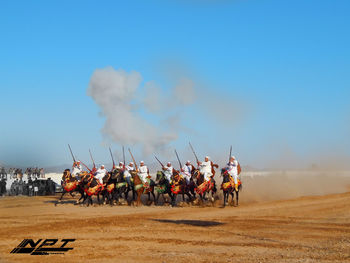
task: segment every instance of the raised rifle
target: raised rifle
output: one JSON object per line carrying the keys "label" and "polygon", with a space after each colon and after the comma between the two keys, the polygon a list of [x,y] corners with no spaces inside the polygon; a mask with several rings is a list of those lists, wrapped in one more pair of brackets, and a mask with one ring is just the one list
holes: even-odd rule
{"label": "raised rifle", "polygon": [[229,157],[229,163],[232,155],[232,146],[231,144]]}
{"label": "raised rifle", "polygon": [[126,166],[125,159],[125,155],[124,146],[122,146],[123,157],[124,167]]}
{"label": "raised rifle", "polygon": [[160,160],[155,156],[154,156],[157,161],[159,162],[162,167],[164,167],[164,166]]}
{"label": "raised rifle", "polygon": [[130,148],[128,148],[128,150],[130,154],[135,165],[135,170],[138,171],[137,165],[135,160],[131,152]]}
{"label": "raised rifle", "polygon": [[96,168],[96,166],[93,158],[91,152],[89,148],[89,150],[90,156],[93,163],[94,168]]}
{"label": "raised rifle", "polygon": [[189,143],[190,147],[195,157],[197,164],[199,162],[198,158],[190,142]]}
{"label": "raised rifle", "polygon": [[182,165],[177,152],[175,148],[175,153],[180,166],[180,171],[182,169]]}
{"label": "raised rifle", "polygon": [[116,168],[115,167],[115,163],[112,152],[110,147],[109,146],[109,150],[112,160],[113,164],[113,168],[112,169]]}
{"label": "raised rifle", "polygon": [[76,163],[76,160],[71,149],[70,145],[68,144],[69,149],[74,163]]}

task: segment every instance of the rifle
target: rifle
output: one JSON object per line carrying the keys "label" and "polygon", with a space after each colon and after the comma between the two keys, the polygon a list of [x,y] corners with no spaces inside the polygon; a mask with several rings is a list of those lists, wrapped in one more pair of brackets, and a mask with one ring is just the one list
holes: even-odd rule
{"label": "rifle", "polygon": [[189,144],[191,149],[194,155],[197,162],[198,164],[199,161],[197,156],[190,142]]}
{"label": "rifle", "polygon": [[128,148],[128,150],[130,154],[135,165],[135,170],[138,171],[137,165],[135,160],[131,152],[130,148]]}
{"label": "rifle", "polygon": [[76,160],[72,152],[70,145],[68,144],[69,149],[72,156],[73,162],[76,163]]}
{"label": "rifle", "polygon": [[180,171],[182,169],[182,165],[177,152],[175,148],[175,153],[180,166]]}
{"label": "rifle", "polygon": [[123,156],[124,167],[126,165],[125,160],[125,155],[124,146],[122,146]]}
{"label": "rifle", "polygon": [[110,146],[109,149],[112,160],[113,164],[113,168],[111,169],[114,169],[115,165],[115,163],[112,152]]}
{"label": "rifle", "polygon": [[160,160],[155,156],[154,156],[157,161],[159,162],[162,167],[164,167],[164,166]]}
{"label": "rifle", "polygon": [[90,156],[93,163],[94,168],[96,168],[96,166],[93,158],[91,152],[89,148],[89,150]]}
{"label": "rifle", "polygon": [[232,155],[232,146],[231,144],[229,157],[229,163]]}

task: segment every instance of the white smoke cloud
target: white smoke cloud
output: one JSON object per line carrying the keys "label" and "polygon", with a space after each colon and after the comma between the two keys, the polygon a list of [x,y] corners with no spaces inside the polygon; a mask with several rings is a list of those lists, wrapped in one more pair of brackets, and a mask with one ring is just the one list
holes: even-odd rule
{"label": "white smoke cloud", "polygon": [[[142,78],[140,74],[136,72],[132,72],[128,73],[123,70],[117,70],[110,67],[102,69],[97,69],[92,76],[89,84],[88,93],[101,108],[103,115],[106,119],[102,132],[113,140],[114,142],[126,145],[138,145],[142,146],[143,152],[149,154],[163,147],[173,141],[177,139],[177,134],[169,131],[163,125],[162,127],[154,125],[141,116],[140,111],[146,106],[142,103],[138,103]],[[156,104],[155,100],[152,104]]]}

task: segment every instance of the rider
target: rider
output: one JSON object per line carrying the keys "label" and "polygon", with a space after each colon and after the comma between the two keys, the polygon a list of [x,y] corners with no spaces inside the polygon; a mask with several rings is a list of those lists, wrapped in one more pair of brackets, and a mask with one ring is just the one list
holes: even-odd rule
{"label": "rider", "polygon": [[186,181],[186,184],[189,185],[190,183],[192,171],[195,169],[194,167],[189,160],[188,160],[184,166],[182,167],[181,172],[182,170],[182,175],[183,175]]}
{"label": "rider", "polygon": [[82,171],[83,171],[82,166],[79,160],[73,163],[73,167],[72,176],[77,177],[75,178],[79,179],[79,176]]}
{"label": "rider", "polygon": [[168,161],[167,166],[162,167],[162,168],[164,172],[164,174],[169,183],[171,183],[172,178],[174,169],[171,164],[171,162],[169,162]]}
{"label": "rider", "polygon": [[206,156],[204,162],[199,162],[198,160],[198,164],[200,172],[200,173],[204,175],[204,180],[207,182],[209,182],[211,178],[212,174],[213,176],[212,169],[212,163],[209,156]]}
{"label": "rider", "polygon": [[139,175],[140,179],[144,182],[142,183],[146,183],[147,178],[149,175],[149,171],[148,167],[144,165],[144,161],[141,161],[140,164],[138,171],[139,169]]}
{"label": "rider", "polygon": [[130,162],[129,165],[128,164],[125,168],[124,175],[124,177],[128,184],[129,185],[131,185],[131,175],[130,171],[135,171],[134,165],[133,162]]}
{"label": "rider", "polygon": [[95,176],[95,178],[99,180],[100,184],[103,184],[103,179],[106,174],[107,174],[107,170],[106,170],[104,165],[102,164],[100,168],[98,169],[97,170]]}
{"label": "rider", "polygon": [[231,156],[228,165],[227,163],[227,168],[226,168],[229,175],[233,178],[235,186],[235,190],[238,191],[238,162],[234,156]]}
{"label": "rider", "polygon": [[114,168],[114,169],[123,170],[125,169],[124,163],[123,162],[119,162],[119,165],[115,167]]}

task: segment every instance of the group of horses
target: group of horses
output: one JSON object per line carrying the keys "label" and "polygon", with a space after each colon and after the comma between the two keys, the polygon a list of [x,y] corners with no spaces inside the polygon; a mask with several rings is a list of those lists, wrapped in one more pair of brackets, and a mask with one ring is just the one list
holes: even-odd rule
{"label": "group of horses", "polygon": [[[198,202],[203,203],[209,201],[214,202],[214,197],[217,192],[216,183],[214,179],[214,174],[209,182],[204,181],[204,175],[197,169],[192,170],[190,181],[188,185],[182,175],[175,169],[170,183],[163,172],[158,170],[155,181],[148,177],[146,182],[143,182],[136,171],[130,171],[131,175],[130,181],[124,177],[124,172],[120,169],[115,169],[107,174],[103,179],[103,184],[89,172],[82,172],[78,177],[72,176],[68,168],[63,173],[61,184],[63,189],[62,194],[58,201],[60,204],[63,197],[67,192],[73,196],[74,192],[80,193],[80,198],[75,203],[82,204],[92,205],[93,201],[92,197],[96,195],[98,204],[120,204],[120,200],[124,198],[127,203],[128,201],[129,193],[132,193],[132,202],[136,201],[138,207],[141,203],[141,196],[144,194],[148,196],[147,205],[155,204],[159,206],[159,199],[161,195],[164,203],[168,203],[173,206],[177,206],[177,196],[181,194],[183,202],[191,203]],[[223,206],[227,205],[230,194],[231,196],[231,204],[238,206],[239,191],[241,188],[241,184],[236,190],[233,182],[226,170],[222,168],[221,173],[223,180],[221,186],[223,192],[224,200]],[[236,202],[234,202],[234,193],[236,196]],[[205,197],[208,193],[209,198]]]}

